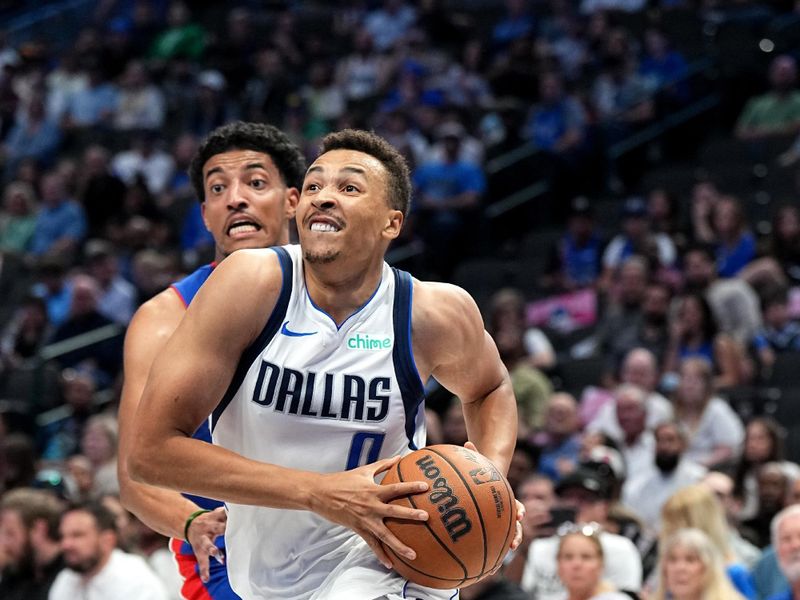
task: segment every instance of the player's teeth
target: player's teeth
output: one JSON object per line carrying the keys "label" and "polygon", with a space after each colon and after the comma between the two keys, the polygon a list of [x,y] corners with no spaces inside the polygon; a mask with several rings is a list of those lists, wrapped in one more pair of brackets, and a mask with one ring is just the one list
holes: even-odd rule
{"label": "player's teeth", "polygon": [[326,223],[314,222],[316,223],[312,223],[311,228],[312,231],[329,232],[333,232],[338,231],[336,227],[330,224]]}
{"label": "player's teeth", "polygon": [[241,224],[235,225],[230,229],[230,233],[236,233],[253,232],[257,231],[256,227],[250,224],[243,223]]}

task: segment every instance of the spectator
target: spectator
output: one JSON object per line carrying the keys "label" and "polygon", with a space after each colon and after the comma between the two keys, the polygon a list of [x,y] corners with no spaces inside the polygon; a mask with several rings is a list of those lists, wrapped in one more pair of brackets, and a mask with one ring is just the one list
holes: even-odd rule
{"label": "spectator", "polygon": [[712,212],[712,225],[716,238],[716,252],[718,275],[723,278],[737,276],[756,256],[756,241],[747,224],[741,203],[738,199],[730,196],[724,196],[716,202]]}
{"label": "spectator", "polygon": [[235,97],[240,96],[250,75],[255,53],[261,42],[256,32],[257,16],[246,7],[234,7],[228,13],[223,34],[212,41],[207,51],[206,60],[208,64],[222,73],[228,83],[230,94]]}
{"label": "spectator", "polygon": [[[619,375],[620,383],[633,385],[639,387],[646,393],[645,406],[647,413],[647,429],[653,429],[657,424],[671,419],[673,414],[672,405],[664,396],[657,391],[660,377],[660,372],[654,353],[647,349],[638,347],[631,350],[625,356],[622,362]],[[615,429],[612,420],[613,405],[601,408],[597,415],[597,422],[591,429],[604,431],[616,439],[620,439],[619,431]]]}
{"label": "spectator", "polygon": [[774,212],[771,224],[771,235],[769,239],[769,249],[767,255],[752,262],[740,273],[740,277],[755,287],[766,287],[770,285],[800,285],[800,209],[792,204],[783,204]]}
{"label": "spectator", "polygon": [[380,53],[390,50],[405,36],[416,21],[416,12],[414,8],[402,0],[383,0],[382,6],[371,11],[367,14],[362,27],[369,33],[374,42],[375,49]]}
{"label": "spectator", "polygon": [[486,189],[486,181],[482,169],[476,164],[459,160],[461,140],[464,133],[463,127],[453,124],[449,124],[439,129],[438,134],[445,144],[445,155],[442,161],[422,163],[414,172],[413,181],[416,192],[418,217],[421,231],[433,269],[445,278],[451,271],[457,259],[462,257],[467,249],[466,241],[471,240],[474,233],[476,213],[482,196]]}
{"label": "spectator", "polygon": [[268,47],[260,50],[256,53],[254,61],[254,72],[247,82],[243,93],[242,112],[246,119],[252,121],[274,123],[282,123],[288,100],[294,86],[279,51],[273,47]]}
{"label": "spectator", "polygon": [[670,340],[663,371],[670,373],[676,372],[680,364],[687,358],[699,358],[708,362],[714,368],[714,389],[730,388],[746,382],[750,370],[742,346],[728,334],[719,331],[709,304],[702,295],[696,293],[683,296],[678,302],[677,307],[670,321]]}
{"label": "spectator", "polygon": [[537,149],[542,151],[553,182],[554,192],[558,200],[566,200],[583,191],[575,180],[576,172],[583,168],[588,149],[588,118],[583,107],[576,97],[567,93],[565,89],[562,76],[555,72],[547,72],[542,75],[539,81],[539,102],[532,107],[522,134],[531,141]]}
{"label": "spectator", "polygon": [[492,32],[492,41],[495,49],[501,51],[505,49],[515,41],[524,38],[532,37],[535,33],[535,20],[526,0],[505,0],[505,13],[501,19],[494,25]]}
{"label": "spectator", "polygon": [[94,415],[87,421],[81,439],[81,450],[83,455],[87,457],[92,464],[92,468],[94,475],[92,494],[95,499],[107,495],[119,495],[119,485],[116,468],[117,456],[117,423],[113,417],[106,415]]}
{"label": "spectator", "polygon": [[740,518],[746,520],[754,517],[758,511],[758,491],[757,474],[761,466],[770,463],[779,464],[788,478],[795,480],[800,479],[800,467],[795,463],[785,460],[784,445],[785,431],[775,420],[769,417],[760,416],[752,419],[748,422],[745,431],[744,445],[741,459],[738,463],[735,474],[736,487],[735,492],[738,497],[742,498],[743,505],[740,512]]}
{"label": "spectator", "polygon": [[196,83],[191,92],[188,105],[184,109],[182,116],[182,130],[187,131],[198,137],[203,137],[215,128],[236,118],[235,112],[230,104],[226,94],[227,82],[222,74],[218,70],[208,69],[197,74]]}
{"label": "spectator", "polygon": [[64,179],[59,173],[52,171],[42,177],[41,190],[42,207],[38,215],[29,248],[34,256],[41,256],[48,253],[55,254],[65,257],[72,257],[86,234],[87,228],[86,217],[82,206],[68,196]]}
{"label": "spectator", "polygon": [[780,463],[766,463],[759,467],[756,476],[758,495],[758,508],[756,513],[753,517],[742,522],[742,529],[747,531],[754,544],[760,548],[766,547],[769,543],[770,536],[769,532],[770,524],[774,516],[784,507],[793,483]]}
{"label": "spectator", "polygon": [[743,600],[743,596],[734,589],[724,571],[722,558],[709,537],[702,530],[691,528],[678,530],[666,540],[661,550],[659,586],[653,600],[679,599],[684,600],[722,599],[729,600]]}
{"label": "spectator", "polygon": [[507,580],[499,572],[486,577],[477,582],[459,590],[459,598],[462,600],[527,600],[528,596],[517,584]]}
{"label": "spectator", "polygon": [[648,413],[647,394],[640,388],[631,384],[623,384],[615,390],[611,401],[602,406],[595,418],[587,424],[586,433],[606,435],[618,444],[628,470],[633,473],[648,467],[652,463],[654,448],[652,433],[647,426]]}
{"label": "spectator", "polygon": [[[773,543],[763,551],[761,557],[753,568],[752,571],[757,590],[761,598],[769,598],[789,588],[789,583],[781,570],[775,550],[774,531],[771,526],[771,536]],[[795,480],[787,500],[787,507],[800,504],[800,480]]]}
{"label": "spectator", "polygon": [[691,218],[692,234],[694,242],[700,244],[710,244],[715,240],[715,236],[712,225],[711,218],[714,208],[723,195],[713,181],[706,179],[701,179],[695,183],[692,189],[691,202]]}
{"label": "spectator", "polygon": [[504,288],[497,291],[489,301],[490,308],[487,320],[487,329],[490,334],[506,328],[519,329],[523,331],[523,342],[526,358],[526,362],[537,369],[548,370],[555,366],[556,359],[555,352],[551,344],[543,332],[536,328],[526,328],[525,322],[525,303],[523,295],[517,290],[513,288]]}
{"label": "spectator", "polygon": [[299,91],[299,95],[302,99],[308,111],[308,120],[306,125],[309,131],[313,131],[316,135],[320,136],[330,131],[336,120],[344,114],[346,106],[346,98],[342,89],[333,79],[333,67],[326,61],[317,61],[308,67],[308,81]]}
{"label": "spectator", "polygon": [[691,245],[686,251],[683,257],[683,266],[685,277],[686,291],[702,293],[708,302],[721,332],[729,334],[744,347],[748,347],[755,335],[762,330],[762,321],[758,297],[748,283],[740,278],[719,279],[716,273],[716,256],[712,248],[707,245]]}
{"label": "spectator", "polygon": [[[88,333],[113,324],[111,320],[101,314],[98,309],[101,293],[100,287],[95,279],[87,275],[76,275],[73,279],[72,296],[69,318],[55,330],[51,342],[57,342],[69,339],[79,335]],[[102,388],[108,386],[120,370],[122,358],[122,340],[119,334],[75,349],[60,355],[58,360],[62,367],[79,368],[90,372]]]}
{"label": "spectator", "polygon": [[622,209],[622,232],[612,239],[606,249],[603,256],[604,276],[604,287],[607,288],[615,272],[629,258],[635,254],[652,260],[653,266],[672,267],[676,261],[676,249],[673,242],[667,234],[653,232],[650,226],[647,205],[644,199],[640,197],[631,197],[625,200]]}
{"label": "spectator", "polygon": [[689,433],[687,457],[707,467],[712,467],[730,460],[735,460],[739,454],[744,438],[744,431],[740,420],[728,403],[714,395],[711,365],[704,358],[687,358],[682,361],[680,368],[680,382],[674,396],[674,405],[677,420]]}
{"label": "spectator", "polygon": [[723,507],[728,527],[728,539],[731,550],[738,561],[744,564],[749,570],[757,563],[761,556],[761,550],[743,538],[738,528],[741,522],[740,512],[741,508],[741,500],[734,495],[735,485],[733,478],[721,471],[709,471],[701,482],[708,487],[716,496]]}
{"label": "spectator", "polygon": [[119,99],[118,95],[119,91],[116,85],[107,81],[100,65],[95,63],[90,65],[87,71],[88,75],[86,88],[79,88],[67,98],[61,125],[64,131],[82,130],[87,132],[92,128],[102,129],[110,126],[118,106]]}
{"label": "spectator", "polygon": [[565,233],[553,244],[543,280],[544,288],[555,292],[568,291],[594,286],[600,276],[604,243],[595,223],[594,214],[590,201],[581,195],[571,200]]}
{"label": "spectator", "polygon": [[184,58],[197,61],[202,55],[206,45],[206,33],[202,26],[191,22],[191,14],[187,4],[181,1],[173,1],[170,5],[167,17],[167,29],[157,36],[150,49],[150,56],[155,59],[165,61],[175,58]]}
{"label": "spectator", "polygon": [[750,99],[740,115],[736,124],[735,135],[740,139],[756,143],[769,137],[796,134],[800,125],[800,93],[795,88],[797,73],[796,59],[788,55],[779,55],[772,60],[769,70],[769,76],[771,91]]}
{"label": "spectator", "polygon": [[57,123],[46,113],[45,100],[41,95],[37,94],[28,104],[24,113],[20,113],[6,138],[3,148],[3,152],[5,156],[5,171],[6,179],[13,177],[16,173],[21,160],[28,158],[37,161],[40,165],[47,166],[51,165],[54,160],[61,141],[61,135]]}
{"label": "spectator", "polygon": [[77,453],[85,426],[92,414],[97,410],[95,397],[96,385],[93,379],[89,375],[70,369],[65,369],[62,373],[61,380],[62,394],[65,404],[40,415],[37,419],[39,437],[37,441],[43,460],[61,461]]}
{"label": "spectator", "polygon": [[795,504],[786,508],[775,516],[771,524],[772,542],[776,552],[781,571],[788,581],[789,586],[786,590],[772,596],[767,600],[797,600],[800,596],[800,505]]}
{"label": "spectator", "polygon": [[577,403],[574,397],[567,393],[555,393],[550,397],[546,409],[543,429],[534,435],[532,441],[541,451],[539,462],[539,472],[546,475],[556,481],[573,470],[576,466],[580,449],[580,437],[579,430],[580,426],[577,410]]}
{"label": "spectator", "polygon": [[647,204],[648,218],[653,232],[667,234],[677,247],[683,248],[686,243],[685,236],[681,230],[681,224],[680,206],[677,196],[665,187],[658,187],[651,190],[647,195]]}
{"label": "spectator", "polygon": [[[559,497],[563,504],[575,508],[575,522],[580,524],[594,522],[602,525],[608,521],[610,487],[607,478],[592,469],[580,468],[564,478],[557,488]],[[565,597],[564,587],[558,576],[557,560],[559,536],[535,539],[530,545],[521,582],[522,588],[538,600],[551,600]],[[599,536],[605,558],[603,578],[619,589],[637,594],[641,586],[642,566],[638,551],[629,539],[601,529]]]}
{"label": "spectator", "polygon": [[58,327],[67,319],[72,301],[72,283],[67,278],[67,265],[61,256],[50,254],[44,256],[37,262],[36,267],[37,278],[32,288],[32,295],[43,300],[46,306],[48,320],[53,327]]}
{"label": "spectator", "polygon": [[88,240],[84,252],[89,273],[97,282],[100,287],[101,293],[98,303],[98,312],[115,323],[127,325],[135,311],[137,298],[135,287],[129,282],[119,275],[118,257],[112,244],[102,239]]}
{"label": "spectator", "polygon": [[[729,580],[740,593],[749,600],[755,600],[755,590],[749,571],[741,564],[736,561],[728,543],[727,525],[725,521],[723,510],[719,502],[712,492],[704,484],[694,484],[683,488],[672,495],[663,507],[661,515],[661,539],[666,547],[669,538],[678,531],[685,528],[696,528],[706,534],[713,545],[719,553]],[[660,566],[660,571],[663,572],[664,566]]]}
{"label": "spectator", "polygon": [[683,487],[699,482],[706,473],[706,468],[692,461],[684,456],[687,446],[686,434],[676,422],[666,422],[657,426],[654,431],[655,445],[655,453],[650,464],[639,469],[630,468],[630,474],[623,486],[622,500],[625,505],[634,510],[641,520],[657,532],[660,528],[659,519],[663,505],[673,494]]}
{"label": "spectator", "polygon": [[48,319],[46,303],[41,299],[35,296],[27,296],[16,308],[15,315],[7,326],[0,341],[0,354],[3,368],[11,368],[21,365],[24,361],[35,358],[51,334],[51,327]]}
{"label": "spectator", "polygon": [[144,63],[138,60],[132,60],[127,65],[121,77],[117,108],[114,115],[113,124],[115,129],[128,132],[138,130],[158,130],[164,125],[166,113],[166,103],[163,93],[159,87],[151,82],[149,73]]}
{"label": "spectator", "polygon": [[5,600],[47,600],[49,590],[57,574],[64,567],[61,555],[58,526],[64,507],[50,492],[28,488],[18,488],[3,495],[0,501],[0,549],[4,558],[0,582],[0,596]]}
{"label": "spectator", "polygon": [[84,151],[81,169],[81,181],[79,198],[87,216],[88,228],[88,235],[93,238],[110,236],[108,229],[109,224],[120,219],[123,213],[123,203],[126,191],[125,185],[120,178],[113,174],[110,169],[110,154],[107,148],[100,145],[91,145]]}
{"label": "spectator", "polygon": [[114,156],[111,164],[113,173],[121,179],[126,185],[131,186],[136,182],[137,178],[142,177],[150,194],[161,194],[165,189],[173,174],[174,168],[174,160],[169,153],[159,148],[157,143],[158,135],[152,131],[141,131],[134,137],[132,148],[121,152]]}
{"label": "spectator", "polygon": [[567,600],[628,600],[628,595],[617,592],[615,587],[602,579],[604,562],[604,553],[598,530],[595,526],[587,524],[578,524],[573,530],[561,536],[557,552],[558,575],[567,592]]}
{"label": "spectator", "polygon": [[90,503],[67,510],[62,517],[60,527],[62,552],[66,568],[59,573],[51,589],[49,600],[73,600],[80,597],[97,598],[113,598],[117,600],[167,600],[168,596],[161,583],[142,558],[116,549],[118,534],[112,513],[100,504]]}
{"label": "spectator", "polygon": [[494,294],[491,300],[491,308],[487,329],[494,339],[501,357],[509,372],[518,406],[520,420],[530,428],[538,428],[543,424],[545,404],[552,393],[552,386],[547,378],[540,370],[552,367],[555,362],[555,354],[548,340],[540,330],[533,328],[526,330],[524,320],[524,302],[520,293],[512,289],[503,289]]}
{"label": "spectator", "polygon": [[762,306],[764,322],[764,330],[760,336],[756,336],[754,344],[757,348],[768,347],[776,353],[800,352],[800,322],[789,317],[789,305],[788,290],[783,286],[766,290],[762,298]]}
{"label": "spectator", "polygon": [[643,77],[646,88],[655,95],[657,104],[661,105],[662,112],[668,112],[684,105],[690,100],[690,92],[689,83],[686,79],[688,72],[688,65],[682,54],[673,48],[665,31],[655,27],[650,27],[645,31],[644,40],[644,54],[639,66],[639,73]]}
{"label": "spectator", "polygon": [[21,254],[27,252],[35,230],[37,218],[36,212],[37,202],[33,188],[29,185],[19,181],[8,184],[5,189],[3,195],[3,206],[0,212],[0,251],[6,251]]}

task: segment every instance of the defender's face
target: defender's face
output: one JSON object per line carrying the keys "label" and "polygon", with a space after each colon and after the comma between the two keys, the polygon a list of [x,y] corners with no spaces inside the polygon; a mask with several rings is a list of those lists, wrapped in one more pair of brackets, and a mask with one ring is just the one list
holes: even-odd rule
{"label": "defender's face", "polygon": [[293,217],[298,195],[296,188],[287,188],[275,164],[267,154],[251,150],[234,150],[212,156],[203,167],[205,200],[201,206],[204,223],[215,239],[217,261],[241,248],[259,248],[288,243],[287,221]]}
{"label": "defender's face", "polygon": [[330,263],[342,256],[369,258],[380,252],[381,258],[390,241],[398,236],[403,220],[402,212],[391,208],[388,203],[388,174],[382,163],[370,155],[357,151],[340,149],[327,152],[319,157],[311,166],[306,175],[297,210],[297,222],[298,232],[305,259],[311,263]]}

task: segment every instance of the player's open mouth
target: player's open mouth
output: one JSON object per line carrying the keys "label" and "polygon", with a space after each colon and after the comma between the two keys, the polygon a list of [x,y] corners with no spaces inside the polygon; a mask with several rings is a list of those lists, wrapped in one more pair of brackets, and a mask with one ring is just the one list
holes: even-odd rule
{"label": "player's open mouth", "polygon": [[253,221],[243,220],[241,221],[237,221],[229,225],[227,232],[230,236],[242,235],[255,232],[261,230],[261,226]]}

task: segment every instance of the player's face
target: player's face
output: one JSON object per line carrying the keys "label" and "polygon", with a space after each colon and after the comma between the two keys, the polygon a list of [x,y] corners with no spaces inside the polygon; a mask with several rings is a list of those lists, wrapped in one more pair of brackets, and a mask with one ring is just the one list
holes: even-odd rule
{"label": "player's face", "polygon": [[305,259],[309,262],[323,264],[332,262],[344,255],[366,260],[382,257],[390,241],[398,236],[403,220],[402,212],[391,208],[387,202],[388,174],[381,161],[365,153],[343,149],[328,152],[320,156],[311,166],[306,175],[297,210],[297,228]]}
{"label": "player's face", "polygon": [[271,157],[263,153],[251,150],[234,150],[212,156],[203,167],[205,199],[201,207],[205,225],[215,239],[216,249],[216,259],[220,260],[234,251],[243,248],[259,248],[288,243],[287,221],[293,217],[298,195],[296,188],[287,188]]}

